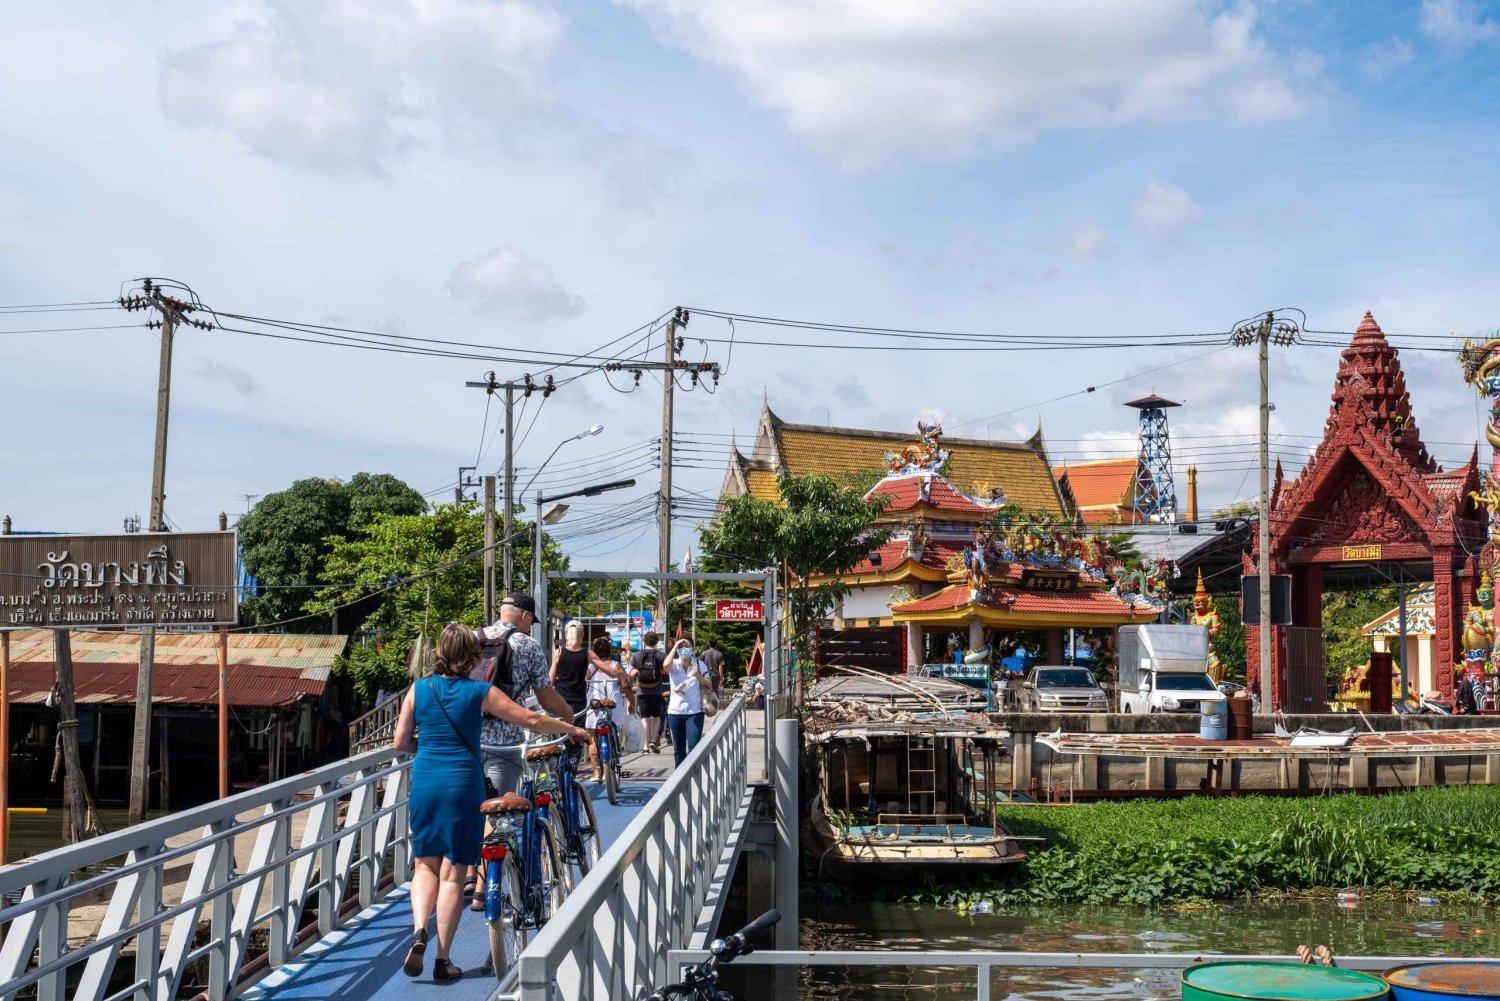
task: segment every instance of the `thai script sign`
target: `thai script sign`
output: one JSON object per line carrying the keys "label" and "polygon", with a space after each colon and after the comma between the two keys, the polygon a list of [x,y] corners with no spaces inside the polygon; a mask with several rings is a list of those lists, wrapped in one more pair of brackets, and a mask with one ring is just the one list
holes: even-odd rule
{"label": "thai script sign", "polygon": [[1369,545],[1347,546],[1342,547],[1341,561],[1377,561],[1381,559],[1382,547],[1378,544]]}
{"label": "thai script sign", "polygon": [[760,621],[764,618],[763,600],[718,600],[715,607],[715,616],[717,620],[726,621]]}
{"label": "thai script sign", "polygon": [[91,628],[140,625],[189,626],[232,625],[237,623],[237,577],[235,532],[222,532],[63,536],[0,536],[0,624],[12,626]]}
{"label": "thai script sign", "polygon": [[1078,576],[1072,573],[1051,572],[1027,568],[1023,570],[1020,585],[1024,590],[1062,592],[1071,592],[1078,590]]}

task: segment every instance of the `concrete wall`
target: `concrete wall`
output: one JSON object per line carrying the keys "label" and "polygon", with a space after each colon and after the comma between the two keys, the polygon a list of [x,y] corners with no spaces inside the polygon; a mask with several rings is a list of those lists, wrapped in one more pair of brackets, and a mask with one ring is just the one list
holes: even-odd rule
{"label": "concrete wall", "polygon": [[[1118,756],[1100,757],[1058,754],[1036,740],[1037,735],[1057,732],[1172,733],[1197,734],[1200,720],[1196,714],[1153,714],[1149,715],[1006,713],[995,715],[1013,734],[1007,743],[1013,787],[1064,799],[1138,795],[1165,792],[1197,792],[1209,775],[1209,763],[1192,759],[1171,759]],[[1314,790],[1411,788],[1419,785],[1487,783],[1500,785],[1500,754],[1432,757],[1384,758],[1308,756],[1299,761],[1231,760],[1224,764],[1223,790]],[[1365,730],[1365,720],[1377,731],[1414,731],[1500,727],[1500,717],[1464,717],[1331,714],[1285,716],[1283,725],[1292,731],[1301,726],[1339,732],[1354,724]],[[1270,717],[1256,716],[1255,733],[1271,733],[1274,723]]]}

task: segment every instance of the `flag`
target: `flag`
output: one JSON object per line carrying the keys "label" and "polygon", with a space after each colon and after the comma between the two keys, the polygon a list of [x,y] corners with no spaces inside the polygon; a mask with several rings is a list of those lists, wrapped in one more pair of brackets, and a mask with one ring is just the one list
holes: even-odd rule
{"label": "flag", "polygon": [[686,554],[683,564],[683,571],[687,573],[694,573],[694,562],[691,547],[689,547]]}

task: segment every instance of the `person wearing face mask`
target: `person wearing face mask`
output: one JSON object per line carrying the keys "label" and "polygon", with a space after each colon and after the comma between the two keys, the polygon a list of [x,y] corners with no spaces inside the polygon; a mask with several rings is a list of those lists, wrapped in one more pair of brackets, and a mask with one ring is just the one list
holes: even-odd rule
{"label": "person wearing face mask", "polygon": [[696,656],[690,640],[685,637],[676,641],[665,662],[671,693],[670,703],[667,712],[668,725],[671,732],[675,766],[680,764],[701,738],[704,720],[702,692],[710,683],[705,667]]}

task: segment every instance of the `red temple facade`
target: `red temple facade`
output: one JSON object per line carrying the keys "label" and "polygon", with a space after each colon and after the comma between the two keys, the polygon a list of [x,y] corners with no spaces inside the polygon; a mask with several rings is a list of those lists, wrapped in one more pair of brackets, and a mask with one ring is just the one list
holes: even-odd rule
{"label": "red temple facade", "polygon": [[[1273,706],[1290,711],[1321,708],[1321,678],[1305,676],[1315,667],[1303,653],[1309,643],[1321,644],[1321,598],[1326,576],[1347,578],[1362,567],[1378,578],[1399,565],[1404,579],[1433,581],[1436,679],[1444,698],[1452,696],[1453,668],[1463,657],[1461,634],[1464,611],[1474,599],[1480,569],[1478,557],[1486,541],[1485,514],[1469,495],[1480,487],[1476,452],[1462,468],[1445,472],[1427,452],[1413,414],[1397,351],[1389,345],[1374,318],[1367,312],[1348,348],[1342,353],[1323,439],[1295,481],[1284,483],[1279,462],[1270,499],[1271,572],[1292,577],[1292,628],[1272,627]],[[1248,682],[1259,685],[1259,627],[1246,627]],[[1254,557],[1245,559],[1245,573],[1255,573],[1259,558],[1258,540]]]}

